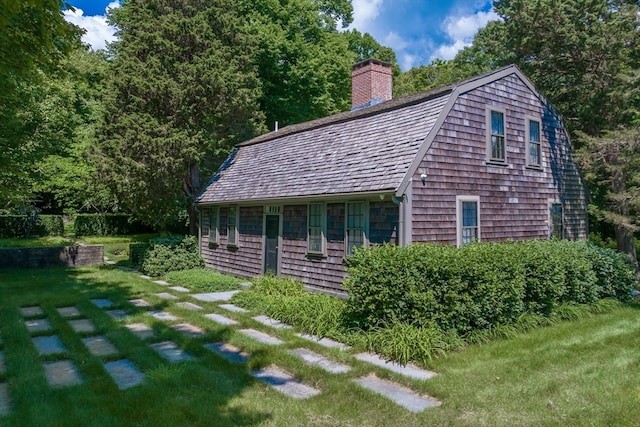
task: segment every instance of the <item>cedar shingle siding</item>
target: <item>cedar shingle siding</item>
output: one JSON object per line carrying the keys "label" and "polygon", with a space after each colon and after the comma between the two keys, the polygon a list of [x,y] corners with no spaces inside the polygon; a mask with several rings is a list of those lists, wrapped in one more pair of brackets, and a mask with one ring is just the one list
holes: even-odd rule
{"label": "cedar shingle siding", "polygon": [[[208,266],[224,272],[245,276],[261,275],[265,267],[265,215],[277,215],[281,218],[278,245],[278,274],[296,278],[313,287],[341,291],[341,283],[346,274],[344,267],[347,206],[348,202],[364,202],[367,207],[365,231],[367,244],[425,242],[458,243],[457,197],[468,197],[478,201],[480,241],[496,241],[549,238],[550,232],[550,207],[553,202],[562,204],[564,237],[583,240],[587,234],[586,193],[571,155],[571,147],[561,117],[514,65],[476,78],[428,92],[385,102],[366,109],[343,113],[271,132],[239,145],[212,179],[197,201],[202,215],[201,227],[209,229],[208,207],[219,207],[219,243],[210,246],[207,233],[201,236],[201,251]],[[504,113],[506,161],[503,165],[487,162],[487,112],[494,108]],[[309,255],[307,249],[307,216],[309,202],[322,202],[326,210],[325,225],[326,253]],[[540,122],[542,163],[538,168],[527,166],[527,120],[534,118]],[[227,216],[230,205],[239,207],[239,239],[237,247],[227,247]]]}

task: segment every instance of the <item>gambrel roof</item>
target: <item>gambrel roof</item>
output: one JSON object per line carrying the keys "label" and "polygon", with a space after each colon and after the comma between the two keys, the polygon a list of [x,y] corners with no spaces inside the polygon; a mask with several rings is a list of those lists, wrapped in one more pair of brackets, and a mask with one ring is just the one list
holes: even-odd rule
{"label": "gambrel roof", "polygon": [[237,146],[197,199],[197,203],[206,204],[215,203],[266,202],[284,199],[335,196],[359,193],[394,193],[401,195],[457,97],[461,94],[514,73],[537,94],[537,90],[516,66],[512,65],[465,81],[385,102],[362,110],[346,112],[316,120],[286,127],[242,143]]}

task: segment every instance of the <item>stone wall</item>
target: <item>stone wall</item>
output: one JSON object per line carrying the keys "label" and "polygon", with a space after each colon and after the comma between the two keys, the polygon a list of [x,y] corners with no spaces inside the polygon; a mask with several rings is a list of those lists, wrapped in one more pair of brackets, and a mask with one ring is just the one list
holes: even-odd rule
{"label": "stone wall", "polygon": [[104,250],[103,245],[86,245],[82,246],[47,247],[31,248],[4,248],[0,249],[0,269],[17,268],[35,268],[58,267],[73,267],[102,265],[104,261]]}

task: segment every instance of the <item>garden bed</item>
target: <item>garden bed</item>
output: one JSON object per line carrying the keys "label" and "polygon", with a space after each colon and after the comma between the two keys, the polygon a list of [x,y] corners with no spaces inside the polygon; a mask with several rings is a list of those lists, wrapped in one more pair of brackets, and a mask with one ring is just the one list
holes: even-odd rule
{"label": "garden bed", "polygon": [[0,248],[0,269],[15,268],[34,268],[57,267],[68,267],[91,266],[102,265],[104,261],[104,250],[103,245],[84,245],[80,246],[33,247],[25,248]]}

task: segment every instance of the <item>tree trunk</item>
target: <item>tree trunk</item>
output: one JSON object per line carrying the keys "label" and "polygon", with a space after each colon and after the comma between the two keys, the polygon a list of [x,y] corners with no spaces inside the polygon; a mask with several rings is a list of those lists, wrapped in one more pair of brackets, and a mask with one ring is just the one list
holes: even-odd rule
{"label": "tree trunk", "polygon": [[617,244],[617,249],[622,252],[628,255],[632,264],[633,264],[637,272],[639,267],[637,258],[637,254],[635,246],[633,233],[626,228],[619,225],[614,225]]}

